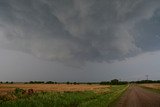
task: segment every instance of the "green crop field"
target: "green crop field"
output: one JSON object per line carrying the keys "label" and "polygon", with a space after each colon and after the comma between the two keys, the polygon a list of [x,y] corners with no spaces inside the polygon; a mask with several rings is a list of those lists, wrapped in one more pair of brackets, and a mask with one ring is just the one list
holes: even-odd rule
{"label": "green crop field", "polygon": [[18,99],[8,100],[5,101],[4,96],[0,101],[0,107],[105,107],[107,106],[116,100],[121,94],[121,93],[125,91],[127,87],[127,85],[117,85],[111,87],[109,91],[108,90],[106,87],[106,92],[104,89],[102,93],[96,93],[93,91],[72,92],[45,92],[35,93],[31,95],[22,95],[21,93],[15,92],[17,93],[12,93],[9,97],[13,96],[13,95]]}

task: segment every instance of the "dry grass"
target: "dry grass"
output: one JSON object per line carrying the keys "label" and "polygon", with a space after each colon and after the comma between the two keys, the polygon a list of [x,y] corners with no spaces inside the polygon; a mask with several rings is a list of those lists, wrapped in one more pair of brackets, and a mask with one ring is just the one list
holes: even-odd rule
{"label": "dry grass", "polygon": [[69,84],[71,85],[63,84],[0,84],[0,92],[12,92],[12,91],[16,89],[14,88],[20,88],[25,90],[32,89],[37,92],[42,92],[40,91],[46,92],[50,92],[54,91],[55,92],[64,92],[68,91],[66,92],[81,91],[90,91],[99,92],[97,93],[101,92],[108,90],[109,92],[110,86],[108,85],[103,86],[101,85],[87,85],[83,84],[79,85],[73,85]]}
{"label": "dry grass", "polygon": [[156,89],[160,90],[160,84],[156,83],[151,83],[153,84],[141,84],[141,86],[149,88]]}

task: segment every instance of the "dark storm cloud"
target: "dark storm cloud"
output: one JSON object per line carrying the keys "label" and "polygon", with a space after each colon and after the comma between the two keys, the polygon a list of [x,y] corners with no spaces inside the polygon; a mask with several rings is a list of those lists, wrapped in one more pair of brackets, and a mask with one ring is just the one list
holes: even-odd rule
{"label": "dark storm cloud", "polygon": [[[158,0],[92,0],[0,0],[0,43],[1,47],[9,49],[17,50],[33,54],[34,55],[43,59],[60,61],[65,62],[75,62],[98,61],[105,61],[120,60],[124,59],[128,57],[134,56],[140,53],[148,51],[159,50],[160,42],[159,36],[160,32],[158,31],[160,26],[159,17],[160,1]],[[159,22],[159,23],[153,23],[153,19]]]}

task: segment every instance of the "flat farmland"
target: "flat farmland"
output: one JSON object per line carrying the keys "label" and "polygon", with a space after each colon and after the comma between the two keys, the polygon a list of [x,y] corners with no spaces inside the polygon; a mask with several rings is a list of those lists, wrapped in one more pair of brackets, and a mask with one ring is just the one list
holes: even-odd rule
{"label": "flat farmland", "polygon": [[83,91],[90,91],[99,92],[104,91],[105,88],[105,92],[107,90],[110,90],[110,87],[112,86],[108,85],[104,85],[106,86],[100,85],[88,85],[82,84],[78,85],[70,84],[69,85],[65,84],[0,84],[0,92],[11,92],[15,90],[17,88],[23,89],[25,90],[32,89],[36,92],[68,92]]}
{"label": "flat farmland", "polygon": [[156,83],[151,83],[153,84],[141,84],[140,86],[153,89],[160,90],[160,84]]}
{"label": "flat farmland", "polygon": [[[115,86],[107,85],[91,85],[81,84],[77,85],[71,84],[25,84],[0,84],[0,107],[105,107],[110,105],[127,89],[128,85],[113,85]],[[28,93],[24,93],[24,95],[22,90],[21,92],[21,89],[25,90],[32,89],[34,90],[34,93],[30,94]],[[18,88],[18,91],[15,90]]]}

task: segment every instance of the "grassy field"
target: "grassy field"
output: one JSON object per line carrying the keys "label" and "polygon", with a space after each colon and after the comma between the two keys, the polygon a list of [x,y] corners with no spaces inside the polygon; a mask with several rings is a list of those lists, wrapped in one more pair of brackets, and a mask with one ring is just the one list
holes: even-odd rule
{"label": "grassy field", "polygon": [[140,84],[140,86],[146,89],[153,91],[157,93],[160,93],[160,84],[158,83],[151,83],[149,84]]}
{"label": "grassy field", "polygon": [[159,89],[160,91],[160,84],[156,83],[152,83],[148,84],[142,84],[140,85],[148,88]]}
{"label": "grassy field", "polygon": [[[3,93],[7,93],[0,96],[0,107],[105,107],[112,103],[114,101],[120,96],[122,92],[124,92],[127,87],[126,85],[112,86],[107,85],[101,86],[103,85],[70,85],[60,84],[54,85],[48,84],[50,85],[44,84],[11,84],[13,85],[9,84],[6,87],[6,84],[4,84],[0,86],[0,89],[7,89],[7,91],[3,90],[4,92],[0,91]],[[16,92],[12,91],[16,88],[20,88],[24,90],[27,89],[31,88],[35,90],[33,91],[37,91],[31,95],[26,94],[22,94],[21,92],[14,93]]]}

